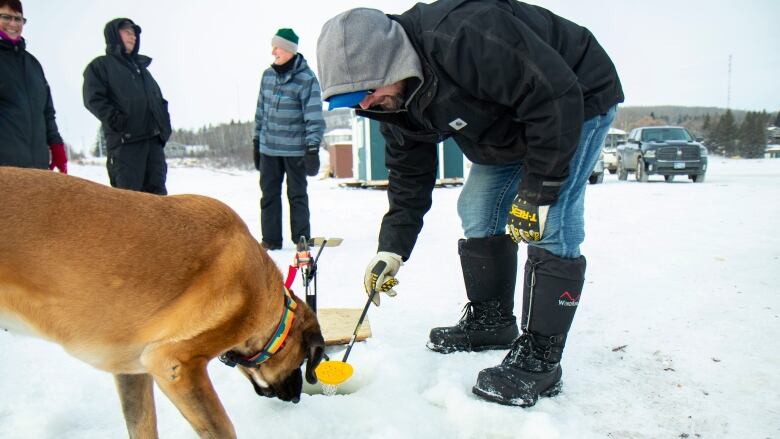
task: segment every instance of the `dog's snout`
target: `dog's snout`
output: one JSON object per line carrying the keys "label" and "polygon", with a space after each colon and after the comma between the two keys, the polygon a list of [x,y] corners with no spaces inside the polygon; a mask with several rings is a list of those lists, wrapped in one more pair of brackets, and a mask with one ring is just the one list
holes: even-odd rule
{"label": "dog's snout", "polygon": [[302,390],[302,373],[300,369],[294,369],[291,373],[281,384],[279,389],[276,391],[280,399],[297,403],[300,401],[300,397]]}
{"label": "dog's snout", "polygon": [[279,382],[263,383],[263,385],[258,384],[256,380],[249,377],[256,393],[261,396],[272,398],[277,398],[281,400],[295,403],[299,403],[302,390],[303,375],[300,369],[295,369],[284,379]]}

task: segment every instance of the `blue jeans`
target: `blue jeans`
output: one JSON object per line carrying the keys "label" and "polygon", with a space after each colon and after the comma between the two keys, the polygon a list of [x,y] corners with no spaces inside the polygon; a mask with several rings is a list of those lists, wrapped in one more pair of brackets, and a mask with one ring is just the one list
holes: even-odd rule
{"label": "blue jeans", "polygon": [[[561,189],[557,200],[549,210],[542,239],[534,244],[557,256],[565,258],[576,258],[580,256],[579,246],[584,240],[584,195],[588,180],[597,161],[605,138],[616,113],[617,106],[613,106],[607,113],[588,120],[583,124],[580,140],[570,164],[569,175]],[[466,238],[480,238],[504,234],[509,210],[522,176],[522,163],[507,165],[485,165],[473,164],[458,200],[458,211]]]}

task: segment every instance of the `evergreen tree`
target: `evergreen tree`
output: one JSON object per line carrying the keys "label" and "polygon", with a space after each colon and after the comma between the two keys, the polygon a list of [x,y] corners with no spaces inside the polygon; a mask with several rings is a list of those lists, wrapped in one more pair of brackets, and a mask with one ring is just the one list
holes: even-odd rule
{"label": "evergreen tree", "polygon": [[771,115],[764,110],[760,113],[756,113],[757,121],[754,132],[756,145],[755,156],[759,158],[764,156],[768,144],[769,136],[768,128],[771,120]]}
{"label": "evergreen tree", "polygon": [[748,112],[739,127],[737,134],[737,141],[734,153],[737,155],[744,157],[749,157],[752,146],[752,139],[755,122],[754,112]]}
{"label": "evergreen tree", "polygon": [[702,122],[700,126],[700,135],[703,139],[703,143],[709,148],[712,144],[712,126],[713,126],[711,117],[709,113],[708,113],[702,118]]}
{"label": "evergreen tree", "polygon": [[96,140],[93,146],[92,155],[95,157],[103,157],[107,155],[107,150],[106,139],[102,127],[99,127],[97,133]]}
{"label": "evergreen tree", "polygon": [[711,152],[715,153],[722,154],[720,147],[720,141],[719,137],[718,126],[720,122],[720,116],[715,115],[712,119],[710,123],[710,129],[708,130],[707,137],[708,147]]}
{"label": "evergreen tree", "polygon": [[772,118],[771,114],[767,113],[766,110],[762,110],[760,114],[760,118],[762,127],[766,130],[770,125],[771,127],[770,121],[771,123]]}
{"label": "evergreen tree", "polygon": [[731,156],[736,154],[736,148],[737,126],[736,126],[733,114],[730,109],[728,109],[719,119],[714,131],[715,136],[715,145],[719,153],[723,154],[725,156]]}
{"label": "evergreen tree", "polygon": [[776,116],[774,120],[774,121],[773,125],[776,127],[780,127],[780,111],[779,111]]}
{"label": "evergreen tree", "polygon": [[743,122],[740,127],[738,137],[739,141],[738,148],[738,154],[743,157],[748,158],[758,158],[763,157],[767,142],[766,127],[769,117],[765,112],[760,113],[756,112],[748,112]]}

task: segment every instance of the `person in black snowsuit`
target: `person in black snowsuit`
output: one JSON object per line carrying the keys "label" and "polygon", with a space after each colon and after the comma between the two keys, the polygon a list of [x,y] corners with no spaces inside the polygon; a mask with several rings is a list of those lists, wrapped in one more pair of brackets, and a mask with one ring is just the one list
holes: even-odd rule
{"label": "person in black snowsuit", "polygon": [[167,101],[163,97],[160,89],[148,69],[152,59],[139,53],[141,28],[128,18],[117,18],[107,23],[104,30],[107,54],[96,58],[84,70],[83,98],[85,107],[100,120],[107,144],[107,167],[111,186],[163,195],[167,194],[166,183],[167,166],[165,160],[164,147],[171,134],[171,127]]}
{"label": "person in black snowsuit", "polygon": [[[357,8],[338,15],[324,25],[318,43],[318,68],[324,99],[333,107],[354,107],[358,115],[378,120],[386,145],[385,161],[389,171],[389,210],[382,220],[377,254],[367,266],[364,281],[366,292],[376,290],[393,296],[398,268],[409,258],[431,203],[437,168],[437,143],[451,136],[473,164],[457,203],[465,237],[457,242],[469,304],[457,325],[431,329],[427,347],[441,353],[511,348],[500,365],[480,371],[472,392],[489,400],[508,405],[531,406],[541,397],[555,395],[560,387],[562,353],[584,283],[585,259],[578,248],[584,239],[584,191],[623,93],[614,64],[592,34],[585,28],[538,7],[512,0],[442,0],[429,4],[420,3],[401,15],[387,15],[375,9]],[[520,330],[513,314],[518,242],[528,243]]]}
{"label": "person in black snowsuit", "polygon": [[22,3],[18,0],[0,0],[0,166],[8,166],[44,169],[52,169],[56,167],[63,173],[67,173],[67,157],[63,141],[56,123],[55,112],[50,89],[41,66],[36,58],[26,50],[26,43],[22,33],[26,20],[23,16]]}

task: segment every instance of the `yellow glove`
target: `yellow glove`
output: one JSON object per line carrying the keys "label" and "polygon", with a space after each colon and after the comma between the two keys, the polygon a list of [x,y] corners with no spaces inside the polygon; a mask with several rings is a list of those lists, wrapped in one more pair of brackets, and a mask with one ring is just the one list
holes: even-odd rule
{"label": "yellow glove", "polygon": [[518,243],[521,241],[528,243],[538,241],[542,239],[547,215],[550,206],[537,206],[529,203],[518,195],[516,195],[512,203],[508,218],[508,228],[509,234],[514,241]]}
{"label": "yellow glove", "polygon": [[[364,285],[366,293],[370,295],[372,290],[386,294],[390,297],[394,297],[398,293],[392,288],[399,283],[395,277],[403,261],[401,256],[391,252],[384,252],[380,251],[371,261],[366,268],[364,279]],[[378,307],[380,303],[380,294],[374,294],[373,303]]]}

